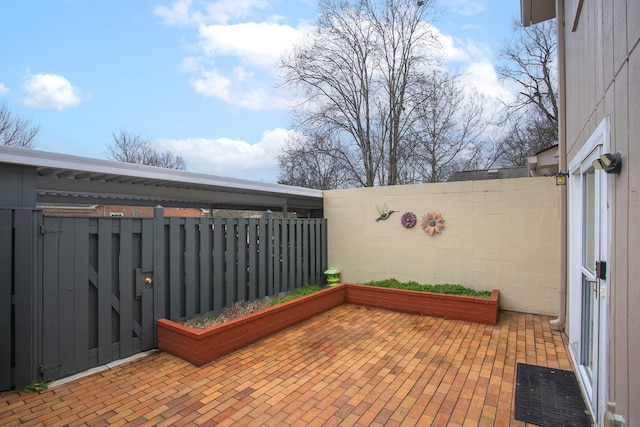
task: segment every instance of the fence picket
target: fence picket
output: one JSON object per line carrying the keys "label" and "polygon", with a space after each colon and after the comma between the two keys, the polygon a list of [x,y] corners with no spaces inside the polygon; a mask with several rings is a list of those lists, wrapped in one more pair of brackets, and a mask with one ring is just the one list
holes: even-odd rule
{"label": "fence picket", "polygon": [[102,365],[112,361],[111,354],[112,350],[111,346],[112,342],[112,321],[111,317],[112,305],[112,233],[113,221],[109,218],[100,218],[98,221],[98,318],[98,364]]}
{"label": "fence picket", "polygon": [[237,238],[236,221],[232,219],[228,219],[226,226],[226,267],[225,290],[225,306],[232,306],[237,300],[236,280],[237,264],[237,255],[236,251],[237,243]]}
{"label": "fence picket", "polygon": [[[73,265],[74,259],[75,228],[75,224],[65,218],[61,218],[58,222],[59,231],[52,233],[58,235],[59,249],[58,247],[59,277],[58,286],[52,291],[57,292],[58,301],[56,318],[51,320],[58,324],[59,336],[54,337],[58,340],[58,355],[59,357],[58,366],[52,366],[53,370],[56,374],[52,375],[54,378],[69,375],[75,372],[74,353],[74,336],[68,331],[73,331],[73,327],[75,322],[74,316],[73,273],[73,269],[68,267]],[[50,368],[44,364],[45,368]]]}
{"label": "fence picket", "polygon": [[213,279],[212,283],[213,289],[214,312],[220,312],[225,304],[224,303],[225,264],[225,232],[223,219],[219,218],[214,218],[213,239],[214,244],[213,257]]}
{"label": "fence picket", "polygon": [[258,274],[258,297],[263,298],[269,295],[267,287],[267,273],[266,269],[268,252],[267,247],[268,243],[267,238],[266,225],[265,220],[260,219],[258,222],[258,263],[257,276]]}
{"label": "fence picket", "polygon": [[237,276],[236,280],[237,286],[237,290],[236,301],[244,301],[248,299],[247,286],[247,253],[248,249],[247,244],[247,233],[248,223],[246,219],[240,218],[237,221],[237,259],[236,263],[237,267]]}
{"label": "fence picket", "polygon": [[211,295],[212,295],[212,280],[211,271],[212,259],[211,232],[212,220],[208,218],[201,218],[199,226],[200,245],[199,250],[199,280],[200,302],[199,313],[205,313],[213,310]]}
{"label": "fence picket", "polygon": [[184,226],[185,234],[185,244],[183,253],[185,268],[184,278],[185,300],[185,311],[186,317],[192,318],[197,314],[196,307],[199,297],[199,292],[196,292],[196,262],[198,254],[196,236],[196,218],[186,218]]}
{"label": "fence picket", "polygon": [[183,304],[183,298],[181,274],[182,274],[181,268],[183,253],[183,247],[181,238],[179,218],[169,218],[169,256],[168,263],[169,283],[170,319],[177,319],[181,317],[181,311]]}
{"label": "fence picket", "polygon": [[120,224],[120,233],[119,266],[118,270],[119,276],[119,300],[120,304],[119,311],[120,328],[119,341],[120,344],[119,349],[121,359],[133,355],[133,344],[131,331],[133,327],[133,298],[135,291],[133,283],[133,274],[134,269],[133,260],[133,220],[128,218],[123,218],[119,220]]}
{"label": "fence picket", "polygon": [[42,291],[43,304],[42,311],[42,345],[45,350],[39,363],[42,377],[46,381],[50,380],[59,376],[60,356],[60,347],[59,339],[60,335],[59,324],[60,302],[59,304],[60,270],[62,252],[71,252],[63,248],[61,240],[62,220],[58,218],[54,218],[44,223],[43,246],[43,252],[50,255],[43,260],[43,274],[47,279],[47,284]]}
{"label": "fence picket", "polygon": [[258,258],[257,245],[259,237],[258,234],[258,220],[254,218],[248,219],[248,255],[247,266],[249,279],[248,280],[248,296],[250,300],[254,300],[258,298],[259,293],[258,289],[259,285],[258,274]]}
{"label": "fence picket", "polygon": [[272,256],[273,259],[271,267],[274,286],[274,293],[277,294],[283,291],[282,281],[281,266],[282,255],[281,240],[282,220],[272,220],[272,224],[271,228],[272,232],[273,249]]}
{"label": "fence picket", "polygon": [[89,320],[89,267],[89,218],[69,218],[68,221],[73,224],[75,233],[74,237],[73,282],[73,290],[74,306],[73,310],[74,322],[73,328],[74,344],[74,372],[81,372],[89,368],[89,343],[90,339]]}

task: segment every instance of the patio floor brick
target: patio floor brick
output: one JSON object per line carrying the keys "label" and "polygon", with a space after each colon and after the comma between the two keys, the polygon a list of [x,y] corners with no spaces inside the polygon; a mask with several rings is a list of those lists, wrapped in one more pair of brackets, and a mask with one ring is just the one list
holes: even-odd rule
{"label": "patio floor brick", "polygon": [[493,326],[407,314],[352,305],[343,305],[199,368],[166,353],[162,352],[83,378],[53,387],[39,395],[13,391],[0,393],[0,425],[68,426],[137,425],[301,426],[312,425],[413,426],[527,426],[513,418],[516,364],[520,362],[573,370],[566,349],[566,335],[549,328],[550,317],[511,312],[500,312],[498,325]]}

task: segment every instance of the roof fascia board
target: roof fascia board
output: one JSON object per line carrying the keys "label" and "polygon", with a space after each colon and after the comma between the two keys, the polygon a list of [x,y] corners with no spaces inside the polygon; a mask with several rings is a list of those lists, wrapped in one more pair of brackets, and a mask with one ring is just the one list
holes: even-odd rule
{"label": "roof fascia board", "polygon": [[525,27],[545,21],[556,17],[556,7],[555,0],[520,0],[521,18],[521,24]]}

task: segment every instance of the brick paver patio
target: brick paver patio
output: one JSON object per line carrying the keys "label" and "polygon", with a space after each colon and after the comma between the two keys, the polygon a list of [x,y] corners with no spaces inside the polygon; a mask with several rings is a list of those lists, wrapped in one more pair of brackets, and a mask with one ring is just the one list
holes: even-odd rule
{"label": "brick paver patio", "polygon": [[425,426],[525,426],[513,418],[516,362],[520,362],[572,370],[566,349],[566,335],[549,329],[549,317],[502,311],[497,326],[433,318],[349,305],[343,305],[200,368],[162,352],[77,380],[53,387],[41,394],[0,392],[0,425],[91,426],[139,425],[160,426],[173,425],[296,426],[300,425]]}

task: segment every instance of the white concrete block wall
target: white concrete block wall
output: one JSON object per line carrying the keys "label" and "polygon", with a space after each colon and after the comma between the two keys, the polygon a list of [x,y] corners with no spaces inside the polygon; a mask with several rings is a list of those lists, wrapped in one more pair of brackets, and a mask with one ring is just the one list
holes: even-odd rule
{"label": "white concrete block wall", "polygon": [[[559,265],[559,214],[558,191],[552,178],[541,177],[504,180],[474,181],[325,191],[324,213],[329,222],[329,264],[340,269],[343,282],[361,282],[392,277],[403,281],[414,280],[421,283],[456,283],[482,290],[500,289],[502,309],[553,315],[558,313]],[[422,216],[429,211],[440,213],[445,220],[445,228],[440,235],[428,236],[420,226]],[[399,219],[407,210],[415,213],[419,221],[414,228],[405,229]],[[386,204],[395,211],[387,221],[376,222],[377,208]]]}

